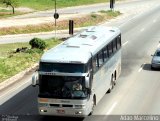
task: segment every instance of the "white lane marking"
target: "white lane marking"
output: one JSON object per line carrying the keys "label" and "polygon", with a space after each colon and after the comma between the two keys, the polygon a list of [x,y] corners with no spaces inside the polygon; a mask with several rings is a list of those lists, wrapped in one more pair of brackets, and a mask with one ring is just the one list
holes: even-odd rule
{"label": "white lane marking", "polygon": [[141,72],[143,68],[143,67],[145,64],[144,62],[141,66],[141,68],[137,71],[140,72]]}
{"label": "white lane marking", "polygon": [[125,43],[124,42],[122,46],[125,46],[128,42],[127,40]]}
{"label": "white lane marking", "polygon": [[117,104],[117,102],[115,102],[111,107],[107,113],[108,116],[110,114]]}
{"label": "white lane marking", "polygon": [[143,28],[139,31],[143,32],[145,29]]}
{"label": "white lane marking", "polygon": [[142,68],[142,67],[137,71],[140,72],[141,72]]}
{"label": "white lane marking", "polygon": [[120,28],[124,26],[125,24],[134,20],[137,20],[135,19],[142,15],[143,14],[139,14],[135,15],[134,17],[132,17],[124,22],[122,22],[124,23],[118,26]]}
{"label": "white lane marking", "polygon": [[0,98],[1,98],[10,93],[11,92],[13,92],[24,85],[30,82],[28,82],[28,81],[24,83],[21,83],[23,84],[16,86],[18,87],[14,87],[14,88],[9,90],[9,91],[6,92],[1,95],[0,94]]}

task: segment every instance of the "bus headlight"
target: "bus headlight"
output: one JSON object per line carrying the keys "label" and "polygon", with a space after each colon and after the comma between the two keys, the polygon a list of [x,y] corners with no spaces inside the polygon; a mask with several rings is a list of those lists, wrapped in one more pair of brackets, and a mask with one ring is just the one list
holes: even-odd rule
{"label": "bus headlight", "polygon": [[47,110],[45,110],[41,109],[40,112],[47,112]]}
{"label": "bus headlight", "polygon": [[85,108],[85,105],[75,105],[75,108],[80,109]]}
{"label": "bus headlight", "polygon": [[79,115],[83,113],[81,111],[77,111],[76,110],[75,114]]}

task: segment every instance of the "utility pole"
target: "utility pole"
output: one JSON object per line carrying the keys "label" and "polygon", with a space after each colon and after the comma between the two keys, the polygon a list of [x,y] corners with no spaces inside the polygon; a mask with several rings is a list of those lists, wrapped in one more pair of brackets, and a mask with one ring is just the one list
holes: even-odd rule
{"label": "utility pole", "polygon": [[74,31],[74,21],[73,20],[69,20],[69,34],[72,35],[73,35]]}
{"label": "utility pole", "polygon": [[110,0],[110,7],[111,11],[114,11],[115,1],[116,0]]}
{"label": "utility pole", "polygon": [[57,21],[55,21],[59,18],[59,14],[57,12],[57,4],[56,0],[55,1],[55,11],[54,15],[55,23],[55,38],[56,40],[56,36],[57,26]]}

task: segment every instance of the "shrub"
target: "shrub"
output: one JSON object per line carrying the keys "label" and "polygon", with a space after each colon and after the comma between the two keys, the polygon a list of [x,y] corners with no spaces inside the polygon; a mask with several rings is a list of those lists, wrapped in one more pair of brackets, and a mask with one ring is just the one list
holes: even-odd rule
{"label": "shrub", "polygon": [[47,47],[47,46],[45,42],[46,41],[41,40],[43,39],[36,38],[32,38],[34,39],[30,40],[29,45],[30,43],[32,50],[33,48],[37,48],[43,50]]}
{"label": "shrub", "polygon": [[95,14],[91,14],[92,19],[93,18],[97,18],[97,15]]}
{"label": "shrub", "polygon": [[25,52],[31,54],[35,53],[42,54],[44,52],[40,49],[29,49]]}
{"label": "shrub", "polygon": [[26,50],[29,48],[25,47],[21,47],[23,48],[17,48],[15,53],[22,52],[28,51]]}

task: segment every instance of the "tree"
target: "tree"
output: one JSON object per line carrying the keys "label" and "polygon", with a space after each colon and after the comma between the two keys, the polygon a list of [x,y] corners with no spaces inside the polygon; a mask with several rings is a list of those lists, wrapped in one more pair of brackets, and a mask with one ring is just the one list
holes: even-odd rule
{"label": "tree", "polygon": [[13,15],[15,12],[15,7],[18,6],[18,0],[0,0],[1,3],[6,4],[7,7],[10,6],[12,7]]}

